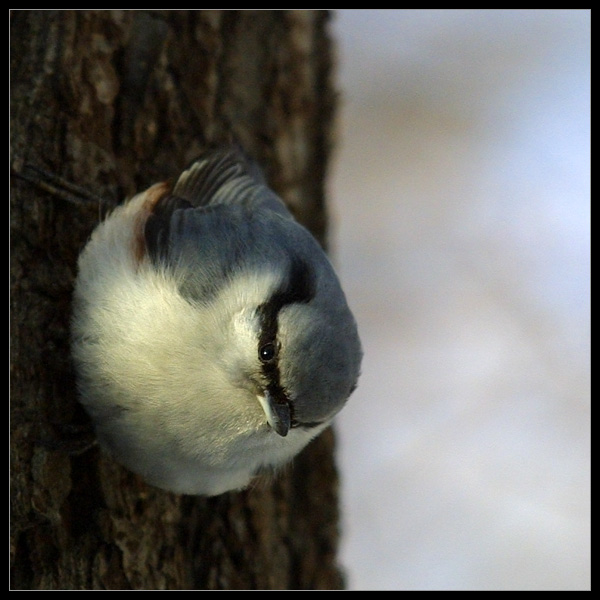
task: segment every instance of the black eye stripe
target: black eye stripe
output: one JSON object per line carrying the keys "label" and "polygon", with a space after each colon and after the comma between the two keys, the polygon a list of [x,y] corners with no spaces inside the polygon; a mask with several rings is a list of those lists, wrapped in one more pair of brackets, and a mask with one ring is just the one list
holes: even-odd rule
{"label": "black eye stripe", "polygon": [[278,359],[278,344],[277,340],[278,328],[278,316],[282,308],[290,304],[311,302],[315,295],[315,283],[314,276],[308,264],[298,257],[291,257],[291,260],[288,277],[272,295],[268,301],[258,307],[257,311],[261,324],[261,331],[258,344],[258,355],[261,362],[262,371],[267,381],[267,388],[272,397],[278,402],[290,403],[286,390],[281,386]]}
{"label": "black eye stripe", "polygon": [[307,263],[303,260],[296,257],[292,257],[288,278],[272,296],[269,303],[273,305],[277,312],[286,305],[296,303],[308,303],[315,297],[315,284],[314,275]]}
{"label": "black eye stripe", "polygon": [[259,341],[259,348],[270,343],[275,343],[277,337],[279,313],[284,306],[296,303],[308,303],[314,298],[315,292],[314,276],[307,263],[299,258],[293,257],[291,261],[288,278],[282,284],[272,295],[268,301],[257,308],[261,321],[261,333]]}

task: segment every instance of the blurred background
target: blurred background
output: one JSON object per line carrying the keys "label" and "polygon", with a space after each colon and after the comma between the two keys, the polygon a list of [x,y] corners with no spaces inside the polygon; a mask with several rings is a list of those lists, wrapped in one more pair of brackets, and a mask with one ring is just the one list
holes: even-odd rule
{"label": "blurred background", "polygon": [[333,27],[339,54],[338,84],[341,94],[338,145],[330,186],[333,255],[360,328],[365,354],[361,384],[337,420],[343,508],[342,560],[350,589],[579,590],[590,589],[590,12],[583,10],[407,10],[337,10]]}

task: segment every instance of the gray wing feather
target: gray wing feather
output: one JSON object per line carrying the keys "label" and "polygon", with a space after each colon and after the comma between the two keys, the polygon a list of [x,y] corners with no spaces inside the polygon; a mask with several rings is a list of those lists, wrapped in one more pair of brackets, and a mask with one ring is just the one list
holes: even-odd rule
{"label": "gray wing feather", "polygon": [[[144,233],[147,253],[155,263],[169,264],[179,236],[186,236],[185,224],[194,222],[208,216],[209,212],[227,207],[251,213],[263,210],[270,211],[287,219],[293,219],[281,200],[266,186],[259,167],[234,146],[206,150],[180,175],[172,191],[166,194],[155,203],[145,225]],[[187,231],[188,239],[191,232]]]}
{"label": "gray wing feather", "polygon": [[188,201],[193,207],[199,207],[220,204],[238,204],[250,207],[263,207],[290,216],[282,202],[266,185],[259,167],[234,146],[207,151],[196,159],[180,176],[173,190],[172,194]]}

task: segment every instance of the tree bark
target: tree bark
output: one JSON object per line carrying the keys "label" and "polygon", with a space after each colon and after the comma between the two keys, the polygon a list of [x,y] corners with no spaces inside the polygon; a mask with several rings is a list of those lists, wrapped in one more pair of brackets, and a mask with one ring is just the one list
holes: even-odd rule
{"label": "tree bark", "polygon": [[[268,179],[299,219],[323,242],[326,224],[324,196],[335,97],[331,82],[332,55],[326,11],[11,11],[11,16],[11,306],[11,589],[338,589],[343,583],[336,559],[338,536],[337,475],[333,458],[334,437],[330,429],[317,439],[281,474],[246,491],[210,498],[179,496],[153,488],[94,448],[74,454],[74,441],[88,434],[91,425],[78,403],[69,351],[69,322],[77,256],[97,222],[109,207],[152,184],[175,176],[206,143],[234,139],[263,165]],[[23,175],[30,164],[77,184],[108,202],[69,203],[42,180],[36,184]]]}

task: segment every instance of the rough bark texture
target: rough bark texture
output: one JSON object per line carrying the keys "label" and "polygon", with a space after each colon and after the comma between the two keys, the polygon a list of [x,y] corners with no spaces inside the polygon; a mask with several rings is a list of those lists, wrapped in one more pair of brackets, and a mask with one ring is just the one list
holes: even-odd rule
{"label": "rough bark texture", "polygon": [[334,98],[330,80],[331,50],[327,30],[328,13],[321,11],[11,11],[11,143],[13,173],[11,200],[11,492],[12,508],[11,567],[12,589],[338,589],[342,582],[336,559],[338,532],[337,477],[332,457],[334,440],[330,430],[313,443],[281,475],[250,490],[209,499],[171,494],[151,487],[95,449],[73,454],[74,440],[89,432],[90,424],[77,401],[69,349],[70,303],[78,253],[106,207],[93,202],[73,205],[22,178],[24,166],[33,164],[106,198],[110,206],[153,183],[174,176],[206,142],[236,138],[264,167],[269,181],[305,225],[322,241],[325,227],[323,198]]}

